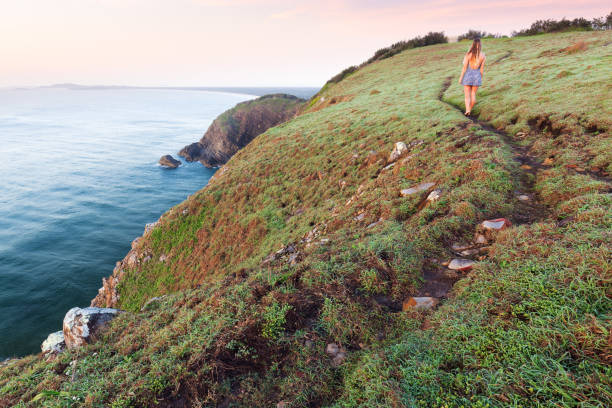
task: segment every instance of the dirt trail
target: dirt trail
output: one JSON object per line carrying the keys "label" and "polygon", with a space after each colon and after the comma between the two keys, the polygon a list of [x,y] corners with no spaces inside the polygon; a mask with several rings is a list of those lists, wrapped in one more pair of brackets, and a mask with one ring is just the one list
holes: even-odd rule
{"label": "dirt trail", "polygon": [[[468,118],[472,123],[489,132],[496,134],[512,150],[514,159],[517,163],[517,178],[519,189],[515,192],[516,196],[511,198],[516,202],[510,220],[515,224],[529,224],[547,218],[550,214],[549,210],[539,202],[534,186],[537,172],[544,167],[537,159],[529,155],[529,148],[519,145],[506,132],[496,129],[489,123],[472,116]],[[426,264],[423,271],[423,284],[419,290],[417,296],[430,296],[444,299],[454,284],[461,276],[452,277],[447,269],[437,264]],[[450,86],[452,77],[448,77],[445,81],[438,95],[440,101],[456,109],[462,113],[461,108],[444,100],[444,94]],[[525,196],[529,199],[520,200],[518,196]]]}
{"label": "dirt trail", "polygon": [[[523,195],[529,196],[529,200],[518,200],[510,220],[516,224],[529,224],[547,218],[549,214],[549,210],[544,205],[539,202],[537,195],[534,189],[535,181],[537,174],[543,167],[539,160],[529,154],[529,148],[518,144],[509,134],[494,127],[489,123],[472,116],[465,117],[476,125],[487,131],[498,135],[503,142],[512,149],[514,159],[518,165],[519,189],[516,196]],[[450,86],[452,77],[447,77],[437,98],[442,102],[456,109],[462,113],[461,107],[452,104],[444,100],[444,95],[446,91]]]}

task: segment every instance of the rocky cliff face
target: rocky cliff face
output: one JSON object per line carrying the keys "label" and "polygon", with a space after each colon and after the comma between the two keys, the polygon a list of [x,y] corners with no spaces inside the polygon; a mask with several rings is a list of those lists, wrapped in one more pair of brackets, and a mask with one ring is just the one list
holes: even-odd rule
{"label": "rocky cliff face", "polygon": [[286,121],[294,117],[304,101],[294,96],[285,94],[272,94],[250,101],[244,102],[225,112],[215,119],[200,141],[184,147],[178,154],[188,161],[199,161],[207,167],[217,167],[228,161],[230,157],[256,137],[270,128]]}

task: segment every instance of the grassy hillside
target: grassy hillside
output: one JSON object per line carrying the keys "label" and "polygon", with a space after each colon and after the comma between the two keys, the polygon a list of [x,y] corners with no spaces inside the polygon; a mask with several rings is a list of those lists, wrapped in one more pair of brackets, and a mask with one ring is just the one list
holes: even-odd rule
{"label": "grassy hillside", "polygon": [[[433,407],[486,406],[601,407],[612,405],[610,322],[611,305],[612,171],[612,31],[482,40],[488,62],[473,121],[461,115],[462,89],[457,83],[461,59],[469,43],[445,44],[411,50],[367,66],[323,90],[302,115],[257,137],[217,172],[208,186],[162,216],[159,226],[139,241],[137,251],[142,261],[126,272],[119,286],[119,307],[131,311],[118,317],[97,343],[47,362],[37,355],[11,361],[0,369],[0,406],[138,406]],[[462,274],[447,270],[444,262],[457,257],[450,246],[472,241],[481,221],[501,216],[512,220],[512,227],[487,236],[489,243],[474,256],[474,270]],[[433,311],[398,311],[404,298],[442,292],[442,303]],[[425,182],[433,182],[441,197],[432,203],[425,200],[429,190],[402,198],[400,190]],[[410,153],[388,169],[387,157],[398,140],[408,144]],[[325,349],[330,342],[346,350],[346,360],[330,358]],[[162,299],[143,307],[149,298],[163,295]]]}

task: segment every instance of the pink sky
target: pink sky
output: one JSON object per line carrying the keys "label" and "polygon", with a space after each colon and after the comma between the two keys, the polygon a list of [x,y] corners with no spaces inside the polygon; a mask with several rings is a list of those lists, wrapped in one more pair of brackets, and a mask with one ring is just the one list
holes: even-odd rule
{"label": "pink sky", "polygon": [[60,83],[172,86],[321,86],[326,80],[348,66],[360,63],[381,47],[431,31],[444,31],[449,36],[460,34],[471,28],[505,34],[528,26],[537,19],[552,18],[601,17],[612,11],[609,1],[529,0],[464,0],[404,1],[392,0],[130,0],[20,0],[3,2],[0,18],[0,86],[24,86]]}

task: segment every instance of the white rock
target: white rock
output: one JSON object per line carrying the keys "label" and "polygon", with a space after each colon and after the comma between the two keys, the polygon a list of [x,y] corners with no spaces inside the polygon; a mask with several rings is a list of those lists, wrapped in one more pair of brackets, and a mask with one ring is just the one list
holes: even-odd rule
{"label": "white rock", "polygon": [[403,312],[413,308],[418,309],[430,309],[434,307],[438,304],[439,300],[433,297],[412,297],[407,300],[403,302],[402,308]]}
{"label": "white rock", "polygon": [[428,196],[426,200],[432,202],[437,200],[441,197],[441,193],[442,191],[438,189],[431,191]]}
{"label": "white rock", "polygon": [[414,187],[413,187],[406,189],[401,190],[401,195],[404,197],[427,190],[435,185],[435,183],[427,182],[426,183],[422,183]]}
{"label": "white rock", "polygon": [[340,348],[337,344],[333,343],[329,343],[326,347],[326,353],[331,356],[335,356],[340,352]]}
{"label": "white rock", "polygon": [[475,243],[480,244],[487,244],[487,238],[482,234],[476,234],[475,239]]}
{"label": "white rock", "polygon": [[58,331],[48,335],[47,339],[43,342],[41,346],[42,352],[46,354],[49,353],[58,353],[62,352],[65,348],[66,344],[65,344],[63,331]]}
{"label": "white rock", "polygon": [[449,269],[454,270],[465,271],[469,270],[473,267],[474,261],[468,259],[456,258],[451,261],[448,266]]}
{"label": "white rock", "polygon": [[390,155],[388,159],[388,163],[393,162],[400,158],[402,155],[408,151],[408,149],[405,143],[403,142],[396,142],[393,150]]}
{"label": "white rock", "polygon": [[522,194],[524,195],[519,195],[518,198],[520,201],[529,201],[530,199],[531,198],[527,195]]}
{"label": "white rock", "polygon": [[92,307],[82,308],[75,307],[69,310],[66,314],[63,321],[63,333],[65,342],[67,348],[76,348],[92,341],[92,337],[120,312],[118,309]]}
{"label": "white rock", "polygon": [[145,226],[145,228],[144,233],[146,234],[154,229],[159,223],[159,221],[156,221],[152,223],[147,223]]}
{"label": "white rock", "polygon": [[506,227],[511,225],[510,221],[504,218],[500,218],[496,219],[483,221],[481,225],[484,229],[491,230],[501,230],[505,228]]}

